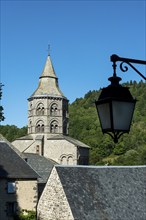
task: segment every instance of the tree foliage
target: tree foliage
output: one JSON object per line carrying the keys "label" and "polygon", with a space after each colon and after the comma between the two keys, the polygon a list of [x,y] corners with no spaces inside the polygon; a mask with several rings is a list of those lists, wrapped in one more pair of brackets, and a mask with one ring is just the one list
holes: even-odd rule
{"label": "tree foliage", "polygon": [[2,88],[3,84],[1,82],[0,84],[0,123],[2,120],[3,122],[5,118],[4,115],[3,110],[4,110],[2,106],[1,106],[2,92]]}
{"label": "tree foliage", "polygon": [[146,83],[141,80],[138,84],[136,81],[132,82],[123,84],[129,88],[133,96],[137,98],[137,102],[133,120],[130,133],[121,137],[118,144],[114,144],[110,136],[102,134],[95,106],[95,101],[98,97],[101,91],[90,91],[82,98],[76,99],[70,106],[70,122],[69,135],[91,146],[90,160],[90,164],[97,165],[109,164],[110,165],[138,165],[146,164]]}
{"label": "tree foliage", "polygon": [[0,132],[7,140],[11,142],[15,140],[15,139],[26,135],[27,133],[27,127],[18,128],[17,126],[13,125],[1,125],[0,128]]}
{"label": "tree foliage", "polygon": [[34,211],[29,211],[26,210],[22,211],[18,214],[17,213],[14,217],[14,220],[36,220],[36,212]]}
{"label": "tree foliage", "polygon": [[[131,92],[133,96],[137,98],[136,107],[130,133],[124,135],[120,138],[119,143],[115,144],[114,143],[110,136],[102,134],[100,125],[95,106],[95,101],[98,97],[101,91],[89,91],[83,98],[79,98],[74,101],[69,107],[70,118],[69,135],[85,143],[91,147],[90,154],[90,164],[95,165],[106,165],[104,164],[113,165],[142,165],[146,164],[146,83],[141,80],[138,84],[136,81],[127,83],[123,85],[129,87]],[[19,137],[25,136],[27,133],[27,127],[18,128],[14,125],[7,125],[3,126],[0,126],[0,133],[6,138],[10,141],[12,141]]]}

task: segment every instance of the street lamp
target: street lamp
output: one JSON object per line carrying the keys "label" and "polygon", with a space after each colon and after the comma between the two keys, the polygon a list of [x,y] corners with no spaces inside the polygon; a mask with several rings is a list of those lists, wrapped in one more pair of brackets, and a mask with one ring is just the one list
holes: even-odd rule
{"label": "street lamp", "polygon": [[129,133],[132,119],[135,107],[136,101],[132,96],[128,88],[121,85],[119,83],[122,79],[116,75],[116,62],[121,61],[120,68],[125,73],[128,69],[128,67],[122,65],[126,64],[128,65],[138,73],[142,78],[146,80],[146,77],[139,72],[131,63],[143,64],[146,65],[146,61],[124,58],[118,56],[114,54],[114,55],[111,56],[111,62],[113,62],[113,76],[108,79],[111,83],[108,87],[102,89],[101,93],[98,99],[95,103],[97,110],[102,130],[103,134],[106,133],[110,135],[113,139],[115,143],[117,143],[119,138],[125,133]]}

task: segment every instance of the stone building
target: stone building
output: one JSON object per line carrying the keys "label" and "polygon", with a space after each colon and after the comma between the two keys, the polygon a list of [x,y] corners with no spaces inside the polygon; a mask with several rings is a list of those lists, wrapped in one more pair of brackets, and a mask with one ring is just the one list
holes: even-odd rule
{"label": "stone building", "polygon": [[47,181],[49,177],[53,167],[58,164],[53,161],[54,160],[49,159],[37,154],[29,153],[23,153],[21,156],[30,166],[39,176],[38,179],[38,199],[39,199],[45,186]]}
{"label": "stone building", "polygon": [[64,166],[56,165],[53,169],[44,190],[37,206],[38,220],[146,220],[146,166],[112,166],[99,166]]}
{"label": "stone building", "polygon": [[8,141],[5,141],[1,140],[1,135],[0,138],[0,219],[3,220],[13,220],[13,216],[19,211],[23,210],[32,211],[36,211],[36,208],[38,200],[37,179],[39,176],[21,157],[21,156]]}
{"label": "stone building", "polygon": [[83,143],[68,136],[69,119],[68,104],[68,99],[64,96],[59,87],[58,83],[58,79],[56,75],[49,55],[47,58],[44,68],[40,77],[38,87],[32,95],[28,99],[28,135],[15,140],[12,144],[20,151],[24,153],[35,153],[50,159],[60,164],[73,165],[80,164],[87,165],[89,158],[89,146]]}

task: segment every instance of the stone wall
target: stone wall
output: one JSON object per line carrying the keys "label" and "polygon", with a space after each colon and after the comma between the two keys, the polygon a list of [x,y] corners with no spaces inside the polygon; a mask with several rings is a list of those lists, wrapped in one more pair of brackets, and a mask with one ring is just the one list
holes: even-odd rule
{"label": "stone wall", "polygon": [[73,144],[65,140],[47,140],[45,144],[44,151],[44,155],[46,158],[50,158],[57,162],[57,163],[62,164],[62,161],[63,157],[66,157],[66,163],[63,163],[67,165],[68,163],[68,158],[71,157],[72,157],[72,165],[76,165],[77,163],[77,147]]}
{"label": "stone wall", "polygon": [[[7,210],[8,203],[15,203],[17,211],[20,210],[31,210],[35,211],[36,210],[37,200],[37,181],[35,180],[29,181],[31,180],[16,180],[0,179],[0,220],[7,220],[14,219],[10,216],[8,216],[8,208]],[[8,193],[8,181],[10,181],[15,182],[16,186],[16,192],[14,193]]]}
{"label": "stone wall", "polygon": [[[44,141],[40,142],[42,141],[35,140],[35,135],[34,138],[33,136],[34,140],[16,140],[11,143],[21,152],[30,153],[37,153],[41,155],[43,154],[44,157],[51,159],[60,164],[76,165],[78,159],[77,148],[75,145],[64,139],[60,140],[50,140],[48,139],[47,141],[47,135],[44,135]],[[37,147],[39,147],[39,152],[37,152]],[[82,149],[82,153],[83,153],[84,149]],[[87,152],[87,156],[89,153]],[[86,150],[85,148],[85,151],[88,151]]]}
{"label": "stone wall", "polygon": [[24,150],[29,149],[29,146],[32,146],[34,142],[33,138],[32,140],[21,140],[17,139],[13,141],[12,144],[13,146],[21,152],[26,151]]}
{"label": "stone wall", "polygon": [[36,209],[37,202],[38,198],[37,189],[37,181],[35,180],[29,180],[31,181],[26,180],[20,181],[21,180],[17,181],[17,201],[19,205],[20,209],[32,210],[35,211]]}

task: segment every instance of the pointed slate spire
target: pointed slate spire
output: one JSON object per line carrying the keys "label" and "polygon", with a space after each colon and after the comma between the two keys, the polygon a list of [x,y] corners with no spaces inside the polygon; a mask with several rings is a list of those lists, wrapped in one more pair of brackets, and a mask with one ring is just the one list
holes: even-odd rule
{"label": "pointed slate spire", "polygon": [[59,87],[58,83],[58,79],[55,73],[51,60],[50,55],[48,55],[43,71],[40,77],[38,88],[36,90],[32,95],[31,97],[34,96],[43,96],[41,95],[50,96],[64,96]]}
{"label": "pointed slate spire", "polygon": [[45,66],[44,67],[43,71],[40,77],[41,78],[46,77],[50,77],[57,78],[51,61],[50,55],[48,55]]}

